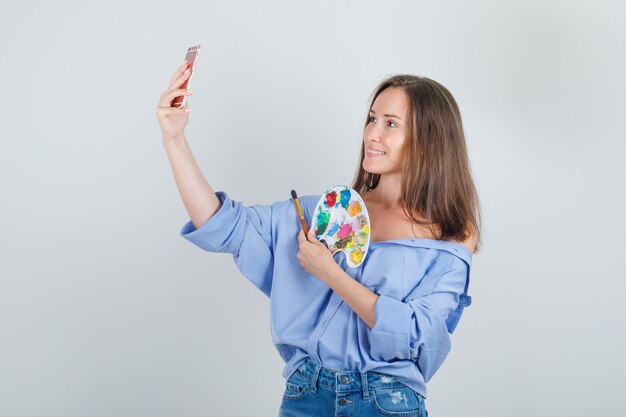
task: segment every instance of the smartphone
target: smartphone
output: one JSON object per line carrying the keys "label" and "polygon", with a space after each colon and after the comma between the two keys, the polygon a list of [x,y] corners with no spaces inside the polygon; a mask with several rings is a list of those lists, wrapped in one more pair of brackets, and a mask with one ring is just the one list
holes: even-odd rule
{"label": "smartphone", "polygon": [[[185,81],[179,88],[188,89],[192,78],[195,71],[195,67],[200,48],[200,44],[195,46],[189,47],[186,53],[185,59],[187,62],[191,72],[189,76]],[[173,100],[172,105],[176,107],[182,108],[185,104],[187,96],[178,96]]]}

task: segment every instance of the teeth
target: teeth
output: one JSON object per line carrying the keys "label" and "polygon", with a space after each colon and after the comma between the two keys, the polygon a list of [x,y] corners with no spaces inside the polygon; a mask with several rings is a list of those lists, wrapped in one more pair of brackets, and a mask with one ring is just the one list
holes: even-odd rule
{"label": "teeth", "polygon": [[386,152],[376,151],[371,150],[369,151],[371,154],[380,155],[386,154]]}

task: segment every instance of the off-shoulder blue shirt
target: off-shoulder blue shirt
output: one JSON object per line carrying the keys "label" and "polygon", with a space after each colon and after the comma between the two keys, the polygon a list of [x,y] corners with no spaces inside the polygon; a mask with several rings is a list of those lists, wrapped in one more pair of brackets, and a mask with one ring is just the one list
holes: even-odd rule
{"label": "off-shoulder blue shirt", "polygon": [[[379,296],[375,306],[375,325],[371,330],[344,301],[321,280],[303,269],[296,256],[299,249],[297,238],[301,225],[292,198],[266,205],[244,206],[242,202],[232,200],[224,191],[216,191],[222,207],[197,230],[190,220],[180,230],[181,236],[206,251],[231,253],[240,272],[270,298],[270,325],[272,340],[285,363],[282,375],[286,380],[309,357],[318,363],[335,370],[372,371],[389,375],[426,397],[426,384],[440,367],[451,348],[450,335],[454,330],[465,307],[471,305],[471,297],[467,294],[472,254],[469,249],[460,243],[423,238],[413,238],[371,242],[364,262],[356,268],[348,267],[344,252],[335,252],[334,258],[344,271]],[[322,195],[307,195],[298,198],[309,226],[316,205]]]}

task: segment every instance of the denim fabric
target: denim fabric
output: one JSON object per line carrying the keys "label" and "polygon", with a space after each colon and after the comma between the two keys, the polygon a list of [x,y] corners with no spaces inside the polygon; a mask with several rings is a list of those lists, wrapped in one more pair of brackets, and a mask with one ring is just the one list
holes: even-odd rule
{"label": "denim fabric", "polygon": [[399,382],[395,377],[375,372],[344,371],[331,369],[318,364],[307,358],[303,364],[287,379],[286,386],[279,412],[279,417],[339,417],[406,416],[427,417],[429,412],[426,410],[424,397],[407,386]]}

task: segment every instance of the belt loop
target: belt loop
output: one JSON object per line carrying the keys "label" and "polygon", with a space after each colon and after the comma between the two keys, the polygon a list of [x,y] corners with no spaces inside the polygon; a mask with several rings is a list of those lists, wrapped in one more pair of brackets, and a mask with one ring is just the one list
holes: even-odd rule
{"label": "belt loop", "polygon": [[311,383],[311,392],[315,393],[317,389],[317,382],[319,374],[321,369],[321,365],[316,365],[312,376]]}
{"label": "belt loop", "polygon": [[363,373],[361,373],[361,379],[363,398],[365,400],[369,400],[369,389],[368,385],[367,372]]}

